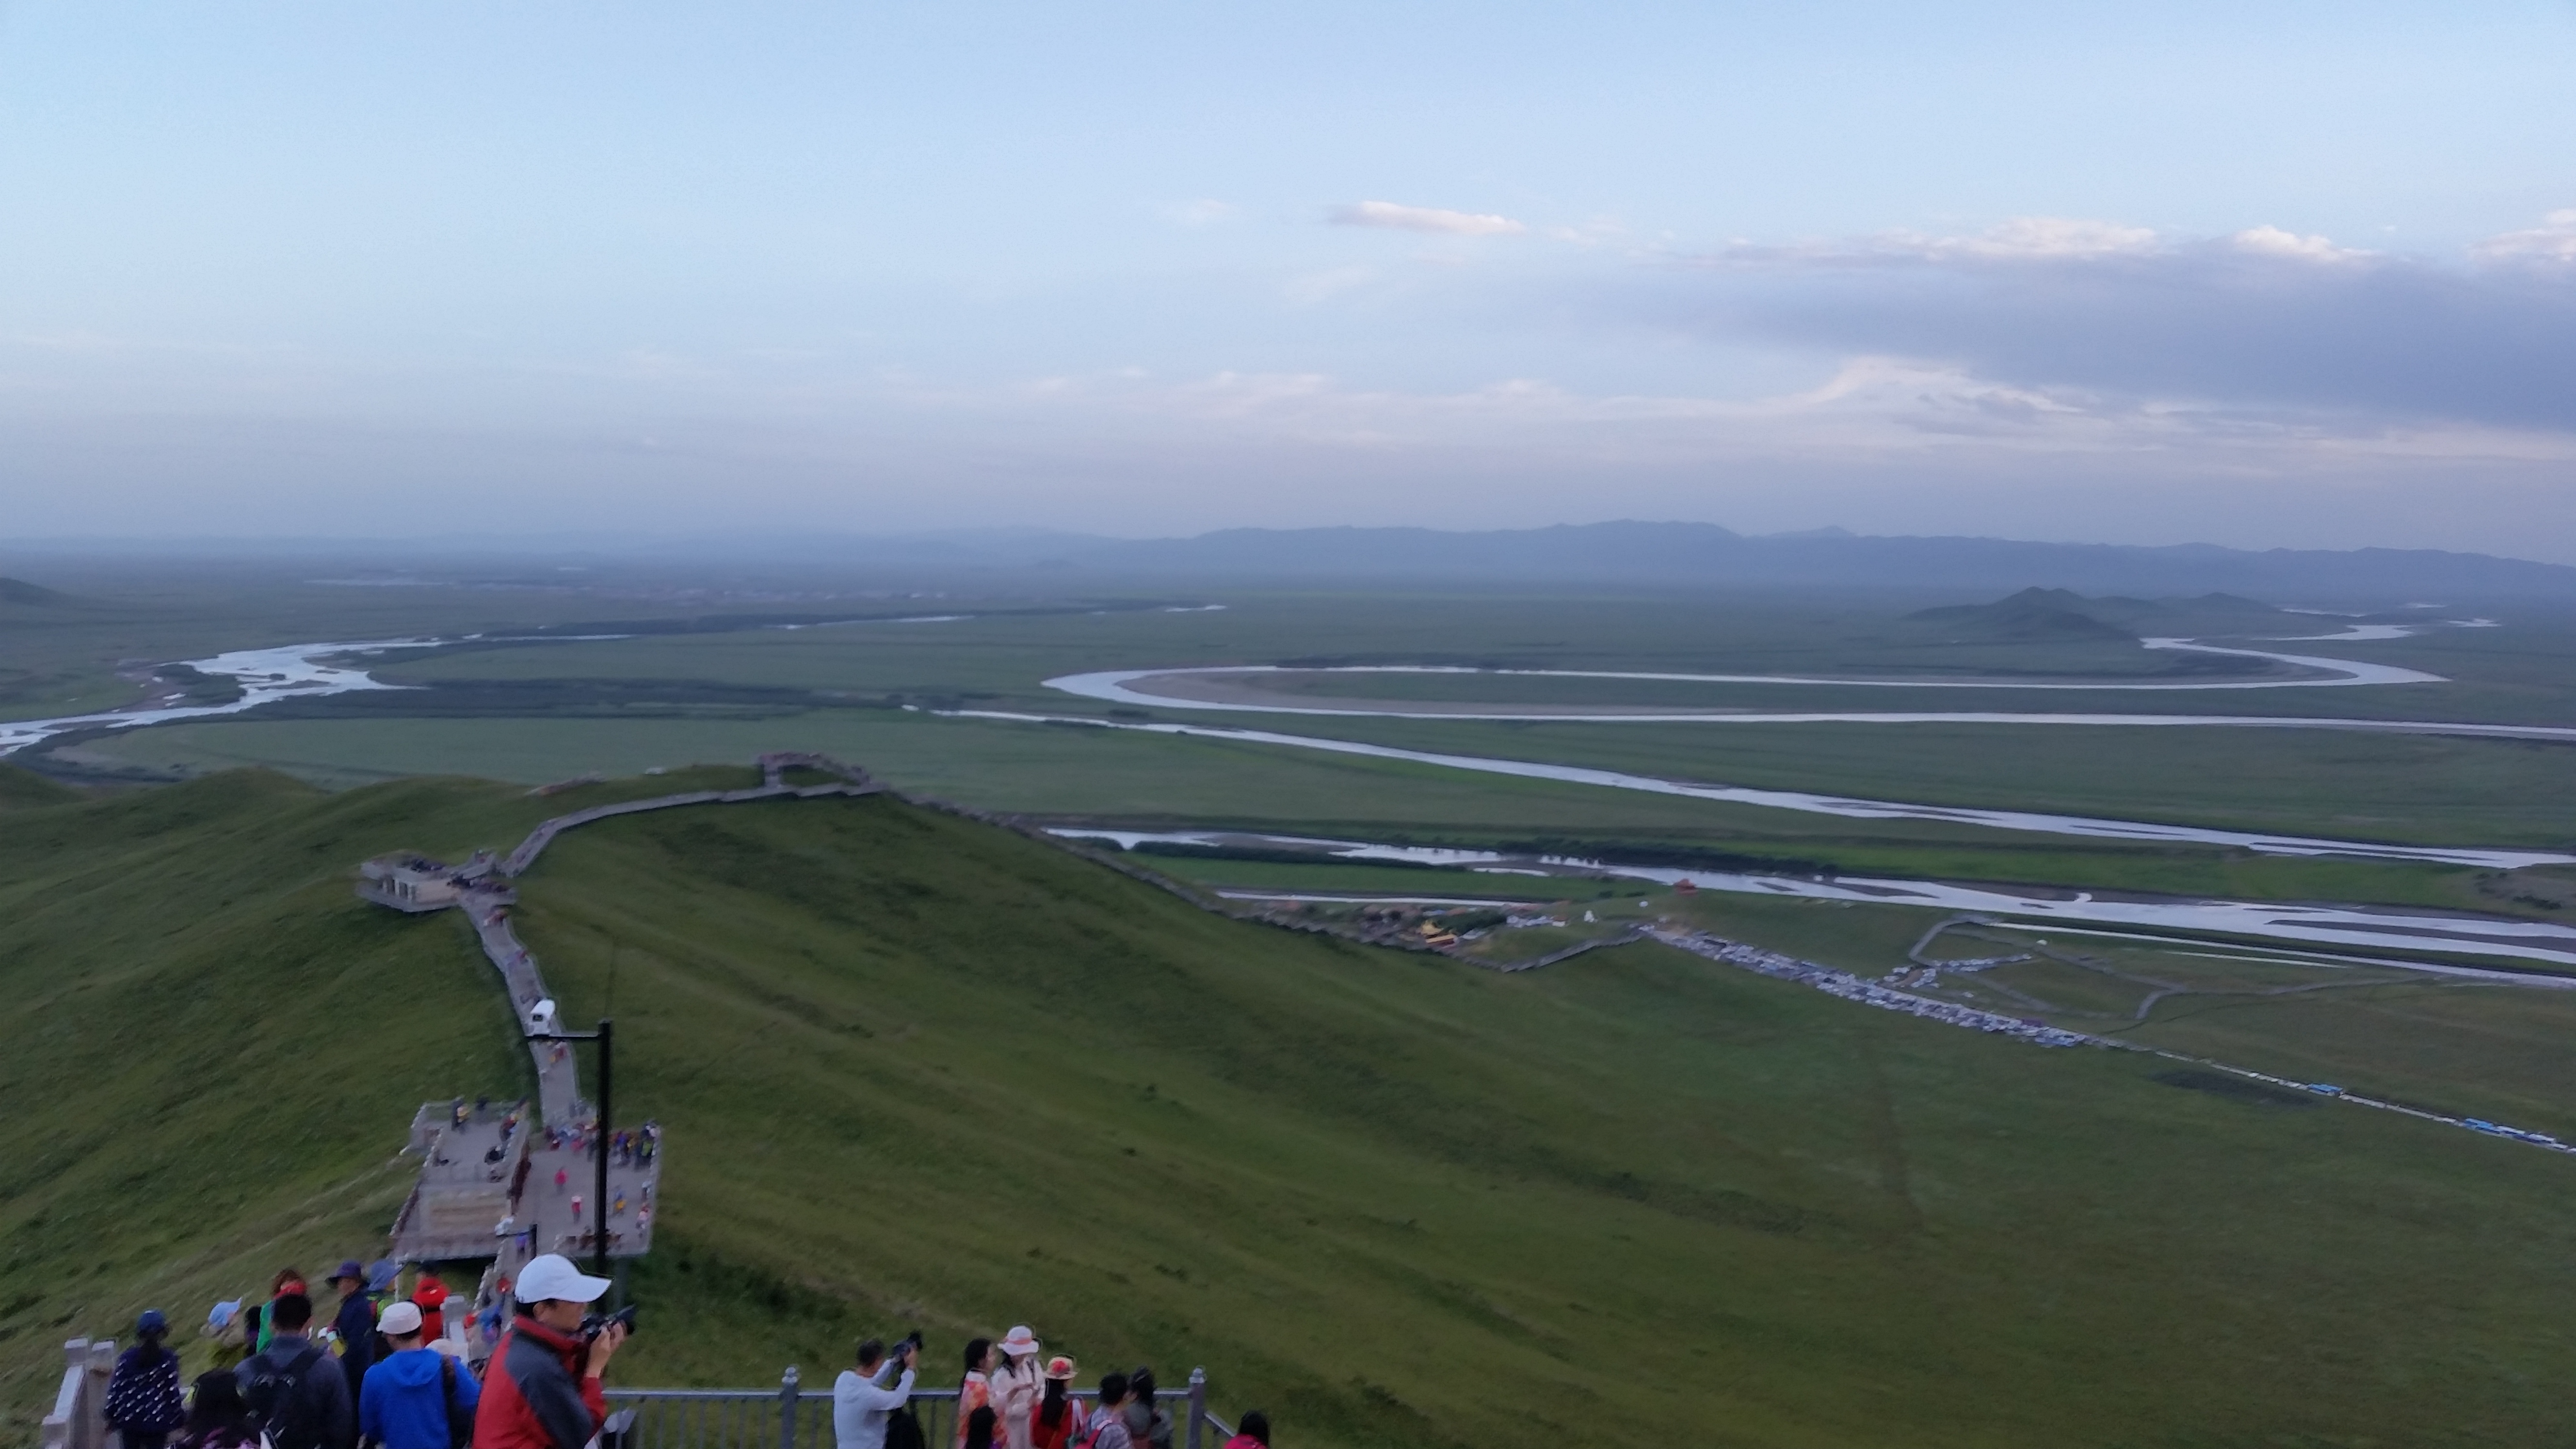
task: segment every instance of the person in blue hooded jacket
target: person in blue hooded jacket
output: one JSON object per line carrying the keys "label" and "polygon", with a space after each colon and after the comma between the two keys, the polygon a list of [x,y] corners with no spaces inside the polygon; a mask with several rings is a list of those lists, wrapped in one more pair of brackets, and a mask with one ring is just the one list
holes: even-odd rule
{"label": "person in blue hooded jacket", "polygon": [[378,1327],[394,1350],[366,1370],[359,1409],[361,1443],[388,1449],[450,1449],[451,1444],[468,1442],[481,1391],[476,1378],[447,1355],[424,1346],[423,1318],[417,1305],[399,1301],[385,1309]]}

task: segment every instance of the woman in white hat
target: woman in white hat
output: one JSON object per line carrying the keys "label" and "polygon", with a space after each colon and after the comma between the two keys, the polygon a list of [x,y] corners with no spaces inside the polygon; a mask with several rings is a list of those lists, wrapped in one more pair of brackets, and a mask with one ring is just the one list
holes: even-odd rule
{"label": "woman in white hat", "polygon": [[1014,1326],[994,1348],[998,1362],[987,1374],[989,1400],[997,1415],[997,1444],[1008,1449],[1032,1449],[1032,1418],[1044,1391],[1038,1356],[1042,1345],[1027,1325]]}

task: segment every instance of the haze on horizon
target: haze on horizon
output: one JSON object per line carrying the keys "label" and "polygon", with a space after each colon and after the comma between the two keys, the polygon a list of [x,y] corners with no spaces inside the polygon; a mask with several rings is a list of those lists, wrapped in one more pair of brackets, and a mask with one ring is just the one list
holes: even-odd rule
{"label": "haze on horizon", "polygon": [[2576,7],[2553,3],[2168,5],[2151,12],[2029,4],[1115,6],[79,5],[0,2],[0,540],[71,536],[319,536],[1028,526],[1130,536],[1351,523],[1508,527],[1629,517],[1704,519],[1755,533],[1810,528],[2261,547],[2436,546],[2576,563]]}

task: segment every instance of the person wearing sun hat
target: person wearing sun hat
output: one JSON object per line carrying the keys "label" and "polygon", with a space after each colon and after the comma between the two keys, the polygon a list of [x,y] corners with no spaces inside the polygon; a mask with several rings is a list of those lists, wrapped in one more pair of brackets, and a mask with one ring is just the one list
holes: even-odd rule
{"label": "person wearing sun hat", "polygon": [[612,1323],[587,1341],[580,1333],[585,1311],[612,1286],[609,1279],[581,1274],[563,1255],[548,1253],[522,1266],[513,1289],[518,1311],[489,1362],[475,1424],[474,1449],[582,1449],[598,1433],[605,1416],[603,1370],[626,1336],[624,1324]]}
{"label": "person wearing sun hat", "polygon": [[1080,1401],[1071,1390],[1077,1371],[1075,1360],[1068,1356],[1058,1355],[1047,1361],[1044,1370],[1045,1388],[1030,1421],[1031,1449],[1066,1449],[1086,1424],[1086,1414]]}
{"label": "person wearing sun hat", "polygon": [[1038,1357],[1043,1346],[1027,1325],[1015,1325],[994,1347],[999,1362],[987,1375],[989,1401],[996,1414],[996,1444],[1004,1449],[1031,1449],[1031,1420],[1043,1392]]}
{"label": "person wearing sun hat", "polygon": [[353,1401],[360,1394],[367,1369],[373,1364],[377,1329],[376,1307],[368,1289],[366,1270],[359,1261],[352,1259],[342,1262],[330,1281],[341,1294],[333,1325],[341,1345],[340,1365],[350,1385]]}

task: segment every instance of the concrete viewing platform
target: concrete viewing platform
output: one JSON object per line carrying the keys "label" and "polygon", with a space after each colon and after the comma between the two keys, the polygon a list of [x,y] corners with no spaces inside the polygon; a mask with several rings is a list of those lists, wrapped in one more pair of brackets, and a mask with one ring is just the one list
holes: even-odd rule
{"label": "concrete viewing platform", "polygon": [[[413,915],[461,909],[472,923],[478,943],[500,976],[531,1057],[538,1090],[534,1102],[425,1103],[412,1123],[408,1149],[424,1157],[420,1177],[395,1224],[393,1254],[404,1262],[493,1257],[500,1277],[538,1253],[588,1254],[605,1226],[611,1256],[637,1256],[649,1248],[663,1138],[656,1123],[625,1131],[597,1120],[596,1106],[582,1096],[574,1047],[549,1038],[562,1032],[556,1003],[533,955],[512,931],[507,909],[518,901],[513,882],[563,831],[604,818],[681,806],[881,793],[865,771],[819,754],[782,752],[759,756],[762,784],[741,790],[685,792],[597,806],[544,820],[506,857],[486,848],[454,866],[408,851],[365,861],[356,892],[366,901]],[[831,784],[797,786],[784,779],[790,768],[836,776]],[[607,1202],[598,1201],[596,1154],[605,1149],[609,1159]]]}
{"label": "concrete viewing platform", "polygon": [[655,1123],[611,1137],[608,1202],[597,1202],[595,1122],[559,1127],[543,1124],[523,1101],[514,1103],[426,1102],[413,1122],[412,1149],[424,1157],[419,1178],[394,1227],[392,1255],[400,1261],[429,1262],[491,1257],[503,1263],[505,1273],[539,1252],[586,1256],[604,1217],[612,1256],[638,1256],[649,1249],[662,1159],[661,1132]]}

